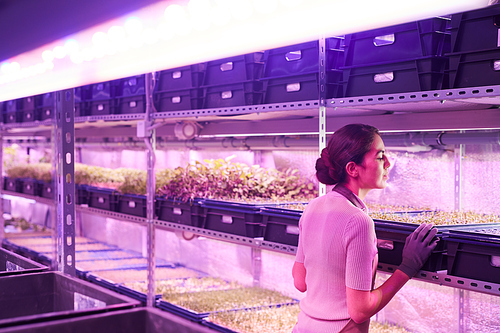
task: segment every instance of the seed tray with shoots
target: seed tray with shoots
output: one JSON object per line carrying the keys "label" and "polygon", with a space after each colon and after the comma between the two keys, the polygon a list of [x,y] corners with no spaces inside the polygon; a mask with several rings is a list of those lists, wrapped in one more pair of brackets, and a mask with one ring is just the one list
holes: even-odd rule
{"label": "seed tray with shoots", "polygon": [[245,287],[247,288],[193,292],[177,294],[173,294],[163,293],[162,300],[183,308],[199,313],[207,313],[237,309],[254,308],[264,306],[295,303],[295,300],[276,291],[266,289],[258,287]]}
{"label": "seed tray with shoots", "polygon": [[[43,237],[25,237],[9,238],[9,241],[14,244],[27,247],[37,245],[50,245],[55,244],[53,239],[49,236],[45,236]],[[75,239],[75,244],[81,244],[96,243],[96,241],[83,237],[76,236]]]}
{"label": "seed tray with shoots", "polygon": [[[107,250],[115,248],[113,247],[105,244],[99,243],[85,243],[83,244],[79,243],[75,243],[75,250],[78,251],[90,251]],[[50,244],[35,244],[31,245],[25,245],[25,247],[31,250],[41,253],[45,253],[53,251],[54,247],[54,245]]]}
{"label": "seed tray with shoots", "polygon": [[[290,333],[297,321],[297,317],[300,311],[299,304],[286,306],[272,306],[266,309],[255,309],[212,313],[208,316],[207,321],[235,332],[246,333]],[[370,324],[369,332],[374,333],[405,333],[410,332],[401,327],[387,323],[382,323],[371,321]]]}
{"label": "seed tray with shoots", "polygon": [[[147,258],[131,258],[127,259],[95,260],[91,260],[79,261],[77,256],[77,262],[75,266],[78,269],[82,271],[89,271],[110,270],[114,269],[137,268],[147,268]],[[157,265],[161,265],[165,266],[167,263],[163,261],[157,263]]]}
{"label": "seed tray with shoots", "polygon": [[76,254],[76,260],[77,262],[89,260],[110,260],[119,259],[138,258],[142,258],[142,254],[137,252],[120,250],[112,249],[113,250],[93,251],[81,251]]}
{"label": "seed tray with shoots", "polygon": [[374,212],[369,215],[374,219],[417,224],[426,223],[433,223],[436,225],[454,225],[473,224],[496,223],[500,223],[500,216],[491,214],[483,214],[470,211],[456,211],[452,212],[436,211],[429,212],[425,212],[416,215],[408,214],[398,214],[382,212]]}
{"label": "seed tray with shoots", "polygon": [[[244,287],[240,284],[233,281],[227,281],[220,278],[212,277],[190,277],[192,278],[180,279],[160,280],[155,282],[156,288],[156,294],[172,294],[203,291],[235,289]],[[140,292],[147,293],[147,282],[135,282],[133,283],[125,283],[125,286],[129,288]]]}
{"label": "seed tray with shoots", "polygon": [[[116,283],[127,283],[134,282],[147,281],[147,269],[128,269],[124,270],[106,270],[98,271],[92,274],[109,281]],[[166,267],[156,267],[155,270],[155,280],[162,280],[180,278],[184,278],[201,276],[201,273],[184,267],[178,267],[174,268]]]}

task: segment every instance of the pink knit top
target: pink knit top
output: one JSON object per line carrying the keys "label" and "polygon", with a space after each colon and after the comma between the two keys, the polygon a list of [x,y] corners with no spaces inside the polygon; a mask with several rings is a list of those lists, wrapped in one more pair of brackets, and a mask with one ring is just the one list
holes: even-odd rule
{"label": "pink knit top", "polygon": [[[356,207],[342,195],[333,191],[310,202],[305,210],[299,223],[300,233],[296,261],[304,264],[306,271],[306,280],[307,290],[305,298],[300,302],[301,312],[296,329],[300,332],[316,331],[337,332],[349,321],[346,298],[346,286],[353,289],[367,291],[371,290],[373,276],[378,260],[377,253],[376,238],[373,220],[366,214],[366,205],[363,210]],[[315,320],[320,327],[313,328]]]}

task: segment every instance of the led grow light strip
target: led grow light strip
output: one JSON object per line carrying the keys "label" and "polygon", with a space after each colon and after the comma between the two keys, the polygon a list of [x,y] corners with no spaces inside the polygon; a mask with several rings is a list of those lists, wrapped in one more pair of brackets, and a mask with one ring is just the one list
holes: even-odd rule
{"label": "led grow light strip", "polygon": [[368,1],[336,0],[192,0],[188,2],[160,2],[137,11],[126,17],[121,17],[7,60],[0,64],[0,101],[38,94],[160,70],[192,64],[214,59],[288,45],[316,39],[321,35],[339,35],[483,7],[487,5],[487,0],[423,0],[410,2],[397,0]]}

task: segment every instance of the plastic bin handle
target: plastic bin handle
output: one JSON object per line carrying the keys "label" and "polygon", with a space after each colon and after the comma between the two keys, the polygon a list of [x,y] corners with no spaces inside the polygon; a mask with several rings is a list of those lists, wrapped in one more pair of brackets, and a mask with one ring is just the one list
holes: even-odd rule
{"label": "plastic bin handle", "polygon": [[376,36],[373,40],[373,44],[377,47],[385,46],[389,45],[394,44],[395,40],[395,34],[393,33],[391,34],[389,34],[380,36]]}

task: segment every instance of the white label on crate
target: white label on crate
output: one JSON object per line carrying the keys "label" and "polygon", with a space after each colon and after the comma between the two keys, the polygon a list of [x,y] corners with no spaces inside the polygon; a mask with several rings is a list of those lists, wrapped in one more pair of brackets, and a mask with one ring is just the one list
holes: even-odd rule
{"label": "white label on crate", "polygon": [[51,115],[51,110],[49,109],[48,108],[45,112],[46,115],[49,116]]}
{"label": "white label on crate", "polygon": [[9,261],[6,261],[6,271],[17,271],[24,270],[24,268],[13,263]]}
{"label": "white label on crate", "polygon": [[74,292],[74,310],[82,310],[96,308],[102,308],[106,307],[106,303],[100,300],[92,298],[88,296],[81,294],[77,292]]}
{"label": "white label on crate", "polygon": [[232,91],[225,91],[221,93],[221,98],[224,99],[228,99],[232,98]]}
{"label": "white label on crate", "polygon": [[180,71],[174,71],[172,74],[172,78],[174,79],[178,79],[182,77],[182,72]]}
{"label": "white label on crate", "polygon": [[393,44],[395,41],[395,35],[393,34],[387,34],[389,35],[384,35],[375,37],[373,40],[373,44],[378,47],[380,46],[384,46]]}
{"label": "white label on crate", "polygon": [[220,69],[223,73],[225,71],[229,71],[233,70],[233,62],[227,62],[220,65]]}
{"label": "white label on crate", "polygon": [[291,51],[287,53],[286,53],[285,57],[287,61],[296,61],[301,59],[301,50],[296,50],[298,51]]}
{"label": "white label on crate", "polygon": [[182,209],[178,208],[173,208],[173,214],[176,215],[182,215]]}
{"label": "white label on crate", "polygon": [[29,184],[27,184],[26,187],[27,190],[31,190],[31,185]]}
{"label": "white label on crate", "polygon": [[224,215],[222,215],[222,223],[231,224],[233,223],[233,219],[232,216]]}
{"label": "white label on crate", "polygon": [[133,86],[137,85],[137,80],[136,78],[132,78],[130,79],[129,79],[127,83],[128,83],[129,86]]}
{"label": "white label on crate", "polygon": [[96,88],[99,92],[100,91],[104,90],[104,85],[103,83],[98,83],[100,84],[97,84]]}
{"label": "white label on crate", "polygon": [[381,249],[389,250],[393,250],[394,248],[394,246],[393,241],[388,240],[378,239],[377,242],[377,247]]}
{"label": "white label on crate", "polygon": [[495,62],[494,60],[494,69],[495,71],[499,71],[500,69],[500,60],[496,60]]}
{"label": "white label on crate", "polygon": [[298,226],[288,225],[286,227],[286,233],[289,234],[298,235],[299,233],[299,228]]}
{"label": "white label on crate", "polygon": [[103,203],[105,202],[105,199],[102,197],[98,197],[98,202],[102,204]]}
{"label": "white label on crate", "polygon": [[129,103],[129,107],[131,108],[135,108],[137,105],[136,101],[132,101]]}
{"label": "white label on crate", "polygon": [[29,114],[26,114],[26,118],[29,119],[31,119],[31,115],[32,117],[31,113],[27,113]]}
{"label": "white label on crate", "polygon": [[52,191],[51,187],[47,187],[46,189],[47,193],[51,193]]}
{"label": "white label on crate", "polygon": [[104,110],[104,105],[103,104],[99,104],[97,107],[97,110],[100,111]]}
{"label": "white label on crate", "polygon": [[394,80],[394,73],[392,72],[386,72],[388,73],[375,74],[374,77],[374,82],[379,83],[390,82]]}
{"label": "white label on crate", "polygon": [[491,265],[495,267],[500,267],[500,256],[491,256]]}
{"label": "white label on crate", "polygon": [[131,208],[135,208],[136,207],[136,203],[133,201],[129,201],[128,203],[128,207]]}
{"label": "white label on crate", "polygon": [[176,97],[172,97],[172,99],[171,99],[173,104],[177,104],[181,102],[181,97],[179,96],[174,96]]}
{"label": "white label on crate", "polygon": [[300,87],[300,83],[291,83],[286,86],[286,91],[289,92],[293,92],[300,91],[301,85]]}

